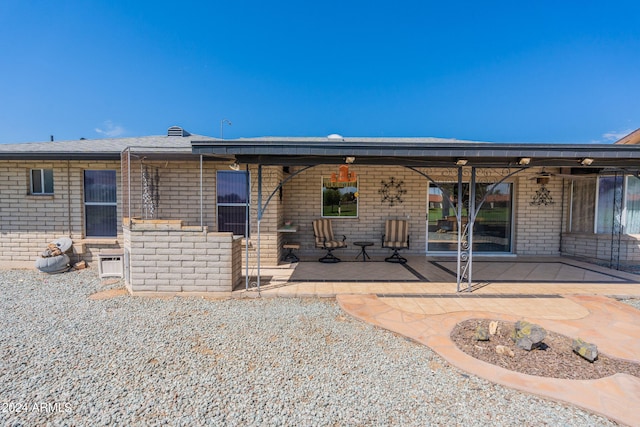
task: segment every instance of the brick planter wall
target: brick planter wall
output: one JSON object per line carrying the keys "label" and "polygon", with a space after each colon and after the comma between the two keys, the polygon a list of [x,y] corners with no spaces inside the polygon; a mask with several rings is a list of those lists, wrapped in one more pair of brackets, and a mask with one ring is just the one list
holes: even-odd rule
{"label": "brick planter wall", "polygon": [[219,293],[230,294],[234,286],[241,281],[241,239],[233,237],[232,233],[223,233],[203,231],[198,227],[183,226],[181,221],[148,220],[132,224],[124,229],[125,262],[129,262],[125,269],[125,281],[129,290],[134,293]]}
{"label": "brick planter wall", "polygon": [[[563,233],[562,238],[562,254],[584,258],[591,261],[597,261],[605,264],[611,262],[612,239],[612,235],[584,233]],[[620,265],[624,268],[640,264],[640,243],[638,236],[626,235],[622,235],[620,241],[619,253],[620,259]],[[613,241],[617,248],[617,239]]]}

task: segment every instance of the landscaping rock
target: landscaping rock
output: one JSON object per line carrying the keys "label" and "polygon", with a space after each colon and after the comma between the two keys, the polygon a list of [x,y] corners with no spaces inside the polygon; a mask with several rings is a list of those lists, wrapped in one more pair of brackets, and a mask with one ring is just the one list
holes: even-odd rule
{"label": "landscaping rock", "polygon": [[597,359],[598,355],[597,345],[590,343],[588,343],[579,338],[573,340],[572,347],[573,351],[585,359],[592,363]]}
{"label": "landscaping rock", "polygon": [[496,321],[491,321],[489,324],[489,331],[490,335],[495,335],[497,332],[498,326],[498,322]]}
{"label": "landscaping rock", "polygon": [[511,357],[514,357],[515,355],[514,351],[510,349],[510,348],[503,345],[497,345],[495,349],[497,354],[505,354]]}
{"label": "landscaping rock", "polygon": [[475,337],[477,341],[489,341],[489,331],[487,328],[479,326],[476,330]]}
{"label": "landscaping rock", "polygon": [[540,346],[547,334],[546,330],[540,326],[526,321],[518,321],[515,325],[515,329],[512,337],[515,342],[517,347],[527,351],[530,351]]}

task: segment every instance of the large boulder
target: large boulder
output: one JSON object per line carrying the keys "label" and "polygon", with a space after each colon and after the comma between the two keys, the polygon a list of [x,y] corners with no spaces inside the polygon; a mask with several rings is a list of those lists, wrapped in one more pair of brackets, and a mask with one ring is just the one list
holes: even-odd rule
{"label": "large boulder", "polygon": [[579,338],[573,340],[572,344],[572,348],[574,352],[582,357],[592,363],[597,359],[598,355],[597,345],[590,343],[588,343]]}
{"label": "large boulder", "polygon": [[517,347],[527,351],[530,351],[540,346],[547,334],[546,330],[540,326],[526,321],[518,321],[515,325],[515,329],[512,337],[515,342]]}

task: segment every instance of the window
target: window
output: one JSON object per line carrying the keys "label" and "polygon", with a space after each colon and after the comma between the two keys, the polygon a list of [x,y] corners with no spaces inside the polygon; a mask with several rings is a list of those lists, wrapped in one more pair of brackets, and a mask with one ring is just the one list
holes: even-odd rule
{"label": "window", "polygon": [[[619,192],[623,191],[623,176],[609,176],[599,177],[598,182],[598,189],[597,194],[598,198],[596,216],[596,233],[611,233],[614,225],[614,217],[621,214],[621,208],[622,196]],[[620,197],[618,207],[616,207],[616,193]]]}
{"label": "window", "polygon": [[640,179],[635,176],[627,176],[627,182],[626,195],[625,199],[626,203],[625,210],[625,234],[640,234]]}
{"label": "window", "polygon": [[[335,217],[358,218],[358,181],[355,172],[350,172],[347,165],[340,165],[338,173],[334,173],[329,177],[322,178],[322,199],[321,217]],[[401,189],[402,182],[397,182],[395,186],[392,178],[384,196],[393,203],[399,203],[399,198],[400,194],[404,194]]]}
{"label": "window", "polygon": [[117,195],[116,170],[84,170],[84,177],[85,224],[85,235],[88,237],[117,237]]}
{"label": "window", "polygon": [[614,228],[614,221],[619,220],[623,228],[623,234],[640,234],[640,179],[634,176],[610,175],[612,176],[601,176],[596,179],[578,179],[573,182],[571,206],[571,231],[604,234],[611,234]]}
{"label": "window", "polygon": [[30,175],[31,179],[30,190],[30,194],[35,195],[49,195],[54,193],[53,182],[53,169],[32,169]]}
{"label": "window", "polygon": [[249,236],[246,229],[247,213],[247,209],[249,201],[249,176],[247,171],[217,171],[217,203],[218,231],[223,232],[231,232],[235,235]]}
{"label": "window", "polygon": [[572,190],[571,219],[571,231],[577,233],[593,233],[594,229],[596,196],[596,179],[578,179],[573,181]]}

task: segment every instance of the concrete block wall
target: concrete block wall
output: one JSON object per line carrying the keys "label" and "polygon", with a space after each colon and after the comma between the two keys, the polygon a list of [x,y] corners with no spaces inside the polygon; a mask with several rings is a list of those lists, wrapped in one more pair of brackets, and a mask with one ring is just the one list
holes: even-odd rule
{"label": "concrete block wall", "polygon": [[152,224],[148,226],[142,223],[124,229],[124,243],[129,262],[126,284],[130,291],[136,293],[150,292],[155,293],[171,292],[208,293],[230,293],[235,285],[241,281],[241,265],[240,261],[241,249],[240,239],[236,238],[230,233],[206,232],[195,230],[190,227],[184,228],[180,225],[162,227]]}
{"label": "concrete block wall", "polygon": [[[77,254],[73,261],[83,259],[90,263],[97,260],[97,255],[101,250],[122,247],[123,239],[121,228],[117,238],[105,239],[84,238],[84,210],[83,171],[89,169],[106,169],[117,170],[118,224],[122,224],[122,194],[121,163],[117,161],[2,161],[0,165],[0,231],[2,238],[0,245],[0,262],[32,262],[52,240],[64,236],[72,237]],[[157,218],[182,220],[185,225],[200,225],[200,161],[146,161],[150,174],[154,176],[158,169],[159,202]],[[263,262],[275,265],[279,259],[282,237],[276,232],[278,225],[283,223],[280,197],[276,195],[271,201],[261,222],[261,257]],[[228,162],[204,161],[202,179],[203,196],[202,211],[204,225],[211,231],[217,231],[216,196],[216,170],[228,170]],[[30,170],[35,168],[54,169],[54,195],[29,195]],[[131,212],[136,216],[140,216],[142,195],[140,162],[134,159],[131,163]],[[254,264],[257,241],[257,167],[252,167],[250,172],[252,181],[250,253]],[[265,167],[263,175],[263,193],[266,198],[282,179],[282,168]]]}
{"label": "concrete block wall", "polygon": [[[338,236],[346,235],[348,248],[334,251],[336,255],[345,259],[355,257],[360,248],[353,245],[354,241],[363,240],[374,241],[374,246],[366,249],[371,255],[388,254],[389,250],[381,248],[381,237],[384,231],[385,219],[405,219],[409,221],[409,228],[411,249],[404,253],[424,253],[426,233],[425,213],[428,181],[414,172],[402,167],[387,167],[359,166],[355,164],[349,167],[349,171],[356,172],[359,182],[358,217],[332,217],[333,233]],[[325,252],[320,249],[316,249],[313,234],[312,221],[321,217],[322,189],[322,177],[328,177],[338,169],[338,165],[321,165],[310,169],[293,178],[283,189],[284,206],[283,211],[284,219],[292,221],[299,228],[295,237],[301,244],[300,254],[309,257],[320,257]],[[403,203],[392,206],[381,201],[382,196],[379,192],[382,180],[389,181],[392,176],[395,181],[403,181],[406,192],[402,197]]]}
{"label": "concrete block wall", "polygon": [[[118,180],[119,224],[122,217],[121,165],[119,161],[1,161],[0,166],[0,262],[25,261],[32,262],[50,241],[63,236],[71,236],[79,253],[76,258],[92,262],[101,249],[121,247],[123,243],[122,230],[116,239],[84,239],[83,171],[87,169],[116,169]],[[357,240],[372,240],[376,245],[367,251],[374,255],[387,255],[389,250],[379,248],[385,218],[405,219],[409,221],[412,254],[424,254],[426,243],[426,211],[428,179],[404,167],[372,166],[357,165],[357,161],[350,167],[359,177],[359,216],[355,218],[333,218],[333,227],[337,235],[346,235],[350,247],[335,252],[342,253],[345,258],[354,257],[358,250],[352,243]],[[319,165],[292,178],[282,189],[282,198],[277,190],[265,211],[260,225],[261,261],[263,265],[277,265],[282,254],[281,248],[284,240],[301,242],[300,255],[313,258],[322,256],[323,251],[315,249],[311,221],[321,217],[321,179],[337,171],[339,165]],[[552,177],[546,186],[551,193],[555,204],[534,206],[530,204],[539,186],[534,179],[536,168],[513,176],[508,182],[514,182],[514,237],[513,252],[522,255],[556,255],[560,253],[560,234],[565,231],[569,213],[570,183],[565,181],[563,204],[563,178]],[[147,163],[153,172],[158,169],[160,195],[159,218],[182,220],[185,226],[200,225],[200,161],[164,160]],[[204,161],[203,166],[203,223],[211,231],[216,231],[216,170],[228,170],[228,162]],[[600,256],[611,248],[600,235],[583,235],[571,236],[564,234],[562,253],[579,256]],[[250,235],[249,240],[250,265],[255,265],[257,248],[258,168],[252,165],[250,169],[251,185]],[[29,173],[32,168],[54,169],[54,194],[50,196],[29,195]],[[388,181],[391,177],[404,183],[403,203],[392,206],[382,202],[379,192],[382,180]],[[263,167],[263,204],[282,180],[288,177],[281,167]],[[140,164],[132,160],[131,169],[133,211],[140,212],[141,189],[140,182]],[[439,182],[457,182],[457,169],[422,169],[425,173]],[[634,261],[640,258],[635,236],[625,236],[620,255]],[[479,171],[478,181],[497,181],[500,171]],[[291,221],[299,228],[296,234],[277,233],[284,221]],[[241,246],[241,262],[245,261],[245,253]],[[470,173],[465,167],[465,180]]]}
{"label": "concrete block wall", "polygon": [[565,189],[563,194],[563,179],[558,177],[551,177],[549,183],[545,185],[553,200],[553,204],[546,205],[531,205],[540,187],[535,178],[535,171],[531,170],[516,175],[515,197],[515,253],[522,255],[560,255],[560,234],[566,226],[566,214],[568,210],[568,202],[569,194],[565,183]]}
{"label": "concrete block wall", "polygon": [[[83,171],[89,169],[115,169],[118,177],[118,194],[120,194],[120,161],[1,161],[0,169],[0,263],[33,261],[41,253],[48,243],[60,237],[66,236],[73,239],[76,256],[71,258],[73,262],[82,259],[88,262],[93,261],[97,252],[102,248],[113,248],[119,246],[118,239],[84,239],[84,216]],[[54,195],[30,195],[30,173],[31,169],[53,169]],[[120,208],[118,214],[120,219]]]}
{"label": "concrete block wall", "polygon": [[[216,230],[217,225],[216,208],[216,170],[221,169],[228,170],[228,163],[220,162],[204,161],[202,171],[202,191],[200,185],[200,163],[198,158],[192,161],[162,160],[146,160],[142,161],[132,158],[130,166],[130,187],[131,209],[123,215],[147,219],[142,202],[143,191],[142,182],[142,171],[146,168],[158,189],[158,206],[153,218],[164,219],[181,219],[185,225],[201,225],[201,212],[204,225],[208,226],[210,230]],[[201,190],[202,192],[202,207],[201,211]]]}
{"label": "concrete block wall", "polygon": [[[217,204],[216,179],[218,170],[228,171],[229,162],[204,161],[202,169],[202,211],[200,194],[200,160],[189,161],[161,160],[152,161],[146,160],[142,163],[136,159],[131,160],[131,217],[146,218],[142,203],[142,170],[146,167],[151,177],[158,179],[159,201],[155,217],[159,219],[180,219],[186,225],[200,225],[202,212],[202,223],[211,231],[217,231]],[[282,238],[277,231],[278,226],[283,224],[282,213],[282,202],[277,193],[271,200],[260,223],[261,261],[267,265],[276,265],[281,254]],[[250,264],[255,265],[257,248],[258,176],[258,166],[251,165],[249,169],[251,183],[249,252]],[[262,190],[264,204],[269,196],[283,178],[282,167],[263,167]],[[241,164],[241,170],[245,170],[245,166]]]}
{"label": "concrete block wall", "polygon": [[[563,233],[562,238],[562,254],[577,257],[592,261],[597,261],[605,264],[611,262],[612,244],[612,236],[603,234],[579,233]],[[614,246],[619,252],[621,266],[632,265],[637,265],[640,261],[640,241],[637,236],[627,235],[622,235],[619,246],[616,238],[613,242]]]}
{"label": "concrete block wall", "polygon": [[[358,248],[353,246],[352,241],[367,240],[375,242],[374,246],[366,250],[373,255],[386,255],[389,251],[381,248],[380,241],[386,219],[405,219],[409,221],[411,249],[405,252],[411,254],[424,254],[426,249],[426,207],[429,182],[424,176],[403,167],[377,166],[360,166],[356,164],[350,166],[350,171],[355,171],[359,179],[359,218],[332,218],[334,234],[347,236],[347,241],[351,243],[349,248],[336,251],[336,255],[343,252],[347,258],[357,253]],[[534,178],[538,170],[534,169],[514,175],[505,182],[513,182],[514,235],[513,252],[522,255],[559,255],[560,234],[567,217],[567,192],[565,188],[565,205],[563,210],[562,189],[562,179],[553,177],[547,186],[554,199],[554,204],[547,206],[534,206],[530,204],[539,186]],[[298,225],[297,239],[301,242],[301,255],[310,257],[321,256],[323,251],[315,248],[311,222],[321,216],[321,179],[337,171],[337,165],[322,165],[310,169],[293,178],[284,188],[283,218]],[[379,191],[382,179],[388,182],[391,177],[398,181],[403,181],[406,192],[402,197],[403,203],[392,206],[382,202]],[[457,182],[457,168],[442,169],[420,169],[437,183]],[[500,170],[477,169],[477,182],[496,182],[502,178]],[[470,170],[465,167],[463,175],[465,182],[469,182]]]}

